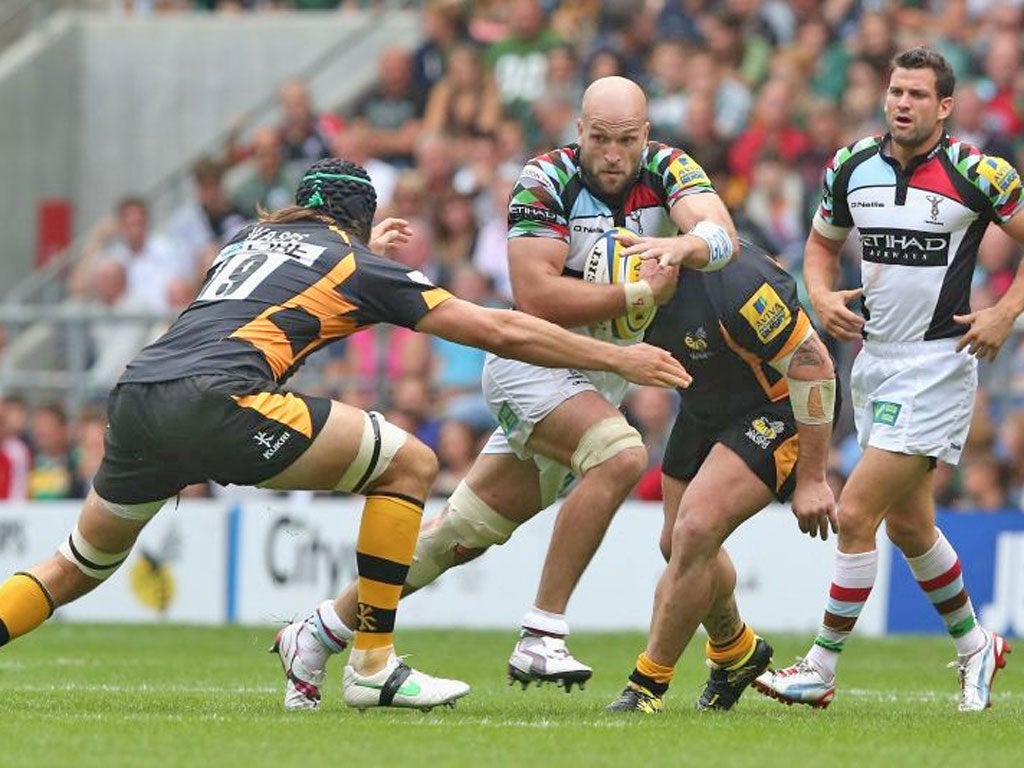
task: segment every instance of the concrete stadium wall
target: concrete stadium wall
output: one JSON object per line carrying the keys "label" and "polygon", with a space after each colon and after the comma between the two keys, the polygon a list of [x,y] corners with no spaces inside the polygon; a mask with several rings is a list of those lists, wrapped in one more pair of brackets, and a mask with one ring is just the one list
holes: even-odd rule
{"label": "concrete stadium wall", "polygon": [[[202,14],[155,18],[135,18],[104,14],[59,13],[0,57],[0,176],[4,181],[0,195],[0,294],[31,268],[35,243],[35,209],[40,198],[69,197],[74,207],[74,235],[81,235],[125,193],[145,192],[204,152],[215,148],[232,123],[261,105],[285,79],[304,73],[319,60],[329,58],[309,80],[317,107],[330,107],[355,97],[374,81],[378,54],[385,45],[413,46],[418,36],[418,16],[411,13],[305,13],[231,17]],[[276,113],[271,107],[256,114],[255,125],[275,120]]]}
{"label": "concrete stadium wall", "polygon": [[79,120],[79,95],[76,87],[80,37],[77,27],[67,15],[51,19],[36,32],[10,48],[0,59],[0,234],[0,294],[6,293],[10,286],[32,268],[36,236],[36,206],[38,201],[50,197],[70,197],[75,186],[76,162],[75,126]]}

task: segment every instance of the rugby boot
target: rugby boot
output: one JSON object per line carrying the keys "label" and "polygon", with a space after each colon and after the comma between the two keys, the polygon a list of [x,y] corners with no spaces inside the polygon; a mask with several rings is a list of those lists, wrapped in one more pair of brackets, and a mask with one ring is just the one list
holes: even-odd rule
{"label": "rugby boot", "polygon": [[731,709],[747,687],[768,668],[772,660],[773,649],[762,637],[755,637],[755,643],[750,653],[731,666],[720,666],[708,660],[707,663],[710,668],[710,674],[704,689],[696,703],[695,708],[700,711],[711,710],[727,710]]}

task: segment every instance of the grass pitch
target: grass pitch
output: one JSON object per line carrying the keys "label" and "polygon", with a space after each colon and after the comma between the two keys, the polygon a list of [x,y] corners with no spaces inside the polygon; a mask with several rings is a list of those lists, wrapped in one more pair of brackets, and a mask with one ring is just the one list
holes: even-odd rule
{"label": "grass pitch", "polygon": [[[619,692],[645,639],[638,633],[573,635],[572,650],[597,670],[587,690],[569,695],[551,685],[524,690],[506,685],[504,670],[515,632],[406,631],[399,633],[400,650],[425,671],[466,679],[474,690],[451,711],[372,710],[360,715],[340,702],[340,659],[331,667],[322,710],[315,713],[284,713],[281,704],[283,680],[277,658],[267,653],[273,629],[53,624],[0,650],[0,766],[244,766],[427,766],[431,768],[525,766],[840,766],[1021,765],[1024,758],[1024,642],[997,679],[992,710],[977,715],[958,714],[956,674],[944,666],[952,657],[952,645],[943,638],[852,639],[844,655],[836,700],[827,711],[784,706],[750,690],[731,713],[696,713],[692,707],[705,675],[702,650],[696,641],[685,655],[660,716],[621,716],[602,711]],[[806,650],[807,637],[771,637],[779,665]]]}

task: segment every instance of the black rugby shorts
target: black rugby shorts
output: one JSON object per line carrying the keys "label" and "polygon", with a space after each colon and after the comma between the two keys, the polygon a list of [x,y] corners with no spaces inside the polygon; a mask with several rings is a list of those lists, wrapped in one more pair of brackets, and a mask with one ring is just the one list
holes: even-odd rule
{"label": "black rugby shorts", "polygon": [[114,503],[135,504],[173,497],[188,485],[209,480],[222,484],[256,485],[281,473],[306,450],[325,425],[331,406],[331,400],[282,391],[276,383],[241,381],[218,375],[200,375],[166,382],[120,384],[112,391],[108,404],[108,423],[105,438],[105,455],[93,483],[98,495]]}
{"label": "black rugby shorts", "polygon": [[788,398],[776,403],[767,403],[757,408],[715,423],[701,422],[681,407],[673,427],[663,460],[662,473],[687,483],[693,479],[708,456],[715,443],[721,443],[737,454],[762,482],[783,502],[790,498],[795,487],[795,465],[798,455],[797,427]]}

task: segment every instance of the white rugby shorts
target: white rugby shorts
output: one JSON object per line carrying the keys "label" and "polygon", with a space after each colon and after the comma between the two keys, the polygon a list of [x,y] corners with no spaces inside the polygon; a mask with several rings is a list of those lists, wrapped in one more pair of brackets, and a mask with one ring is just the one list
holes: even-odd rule
{"label": "white rugby shorts", "polygon": [[862,449],[868,446],[903,454],[929,456],[950,464],[958,464],[969,430],[978,380],[976,357],[955,350],[960,339],[937,340],[903,343],[866,342],[854,362],[851,375],[851,390],[858,440]]}

